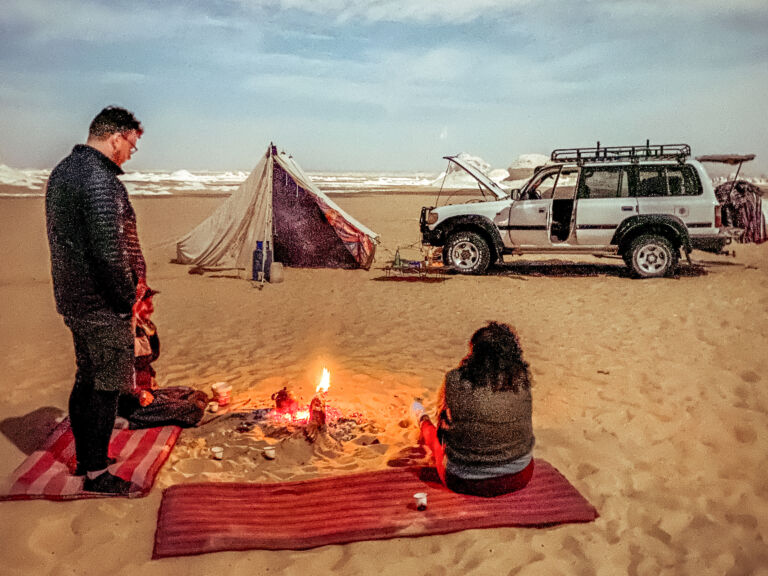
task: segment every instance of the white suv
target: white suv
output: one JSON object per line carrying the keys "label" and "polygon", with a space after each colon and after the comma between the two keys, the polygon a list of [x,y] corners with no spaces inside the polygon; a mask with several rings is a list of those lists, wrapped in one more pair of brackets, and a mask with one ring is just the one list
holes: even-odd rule
{"label": "white suv", "polygon": [[600,255],[619,254],[636,277],[646,278],[670,275],[676,269],[681,250],[688,256],[694,248],[719,253],[731,239],[721,224],[721,211],[709,177],[701,164],[690,158],[690,147],[684,144],[599,147],[560,149],[552,152],[550,164],[538,168],[522,189],[508,192],[472,165],[456,157],[445,157],[473,176],[488,201],[422,208],[420,224],[423,244],[443,247],[443,262],[462,274],[482,274],[493,262],[501,262],[504,254],[581,253]]}

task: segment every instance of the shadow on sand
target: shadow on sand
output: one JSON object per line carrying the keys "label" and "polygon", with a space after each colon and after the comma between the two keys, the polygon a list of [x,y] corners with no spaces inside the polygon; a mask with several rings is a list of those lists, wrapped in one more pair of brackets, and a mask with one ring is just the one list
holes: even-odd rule
{"label": "shadow on sand", "polygon": [[25,454],[29,455],[42,446],[61,419],[66,413],[59,408],[47,406],[35,410],[29,414],[19,417],[13,417],[0,421],[0,431],[18,448]]}
{"label": "shadow on sand", "polygon": [[419,445],[420,446],[409,446],[402,449],[393,457],[388,460],[385,464],[389,467],[399,468],[416,466],[423,464],[427,453],[423,446]]}
{"label": "shadow on sand", "polygon": [[[525,279],[529,277],[594,277],[605,276],[631,279],[632,275],[628,268],[618,259],[607,262],[576,262],[565,260],[552,259],[548,260],[532,260],[508,262],[494,266],[487,271],[486,275],[497,276],[503,276],[520,279]],[[706,267],[698,263],[691,264],[681,262],[675,275],[669,279],[677,279],[687,277],[697,277],[707,275]]]}
{"label": "shadow on sand", "polygon": [[382,282],[411,282],[431,284],[446,282],[449,278],[442,275],[438,276],[418,275],[402,275],[392,274],[394,275],[380,276],[372,279],[373,281]]}

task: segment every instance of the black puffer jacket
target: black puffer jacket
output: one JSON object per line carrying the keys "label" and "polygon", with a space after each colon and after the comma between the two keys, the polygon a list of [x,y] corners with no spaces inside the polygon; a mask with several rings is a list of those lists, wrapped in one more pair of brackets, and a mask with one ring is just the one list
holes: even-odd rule
{"label": "black puffer jacket", "polygon": [[92,314],[129,314],[135,299],[137,280],[144,275],[145,265],[136,234],[135,214],[129,201],[127,191],[117,176],[123,173],[120,167],[94,148],[86,145],[76,145],[69,156],[60,162],[51,173],[46,188],[46,216],[56,308],[63,316],[84,318]]}

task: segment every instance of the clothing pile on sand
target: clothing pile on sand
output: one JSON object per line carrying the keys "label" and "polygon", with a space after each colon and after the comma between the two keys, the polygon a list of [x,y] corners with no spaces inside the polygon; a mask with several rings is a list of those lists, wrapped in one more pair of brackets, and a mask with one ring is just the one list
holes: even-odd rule
{"label": "clothing pile on sand", "polygon": [[743,232],[738,240],[743,243],[761,243],[768,240],[768,233],[766,229],[766,220],[762,205],[762,192],[759,187],[744,180],[726,182],[718,186],[715,191],[718,200],[722,208],[722,220],[724,226],[741,229]]}

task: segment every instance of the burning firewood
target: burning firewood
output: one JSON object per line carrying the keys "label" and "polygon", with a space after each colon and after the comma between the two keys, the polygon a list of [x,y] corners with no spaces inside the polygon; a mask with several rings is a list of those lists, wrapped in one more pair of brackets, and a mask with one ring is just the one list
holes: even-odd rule
{"label": "burning firewood", "polygon": [[307,439],[313,442],[317,439],[318,435],[326,431],[326,422],[327,418],[326,407],[326,398],[325,394],[330,386],[330,372],[324,367],[323,372],[320,382],[316,388],[316,394],[311,401],[309,409],[309,417],[305,432]]}
{"label": "burning firewood", "polygon": [[311,441],[315,441],[318,435],[326,431],[326,402],[324,392],[319,392],[312,400],[309,409],[309,417],[305,431],[306,438]]}

